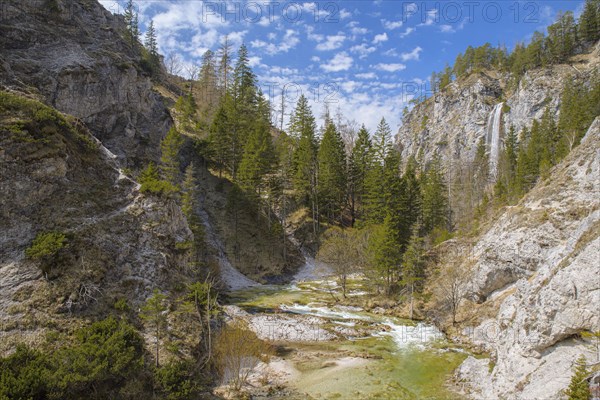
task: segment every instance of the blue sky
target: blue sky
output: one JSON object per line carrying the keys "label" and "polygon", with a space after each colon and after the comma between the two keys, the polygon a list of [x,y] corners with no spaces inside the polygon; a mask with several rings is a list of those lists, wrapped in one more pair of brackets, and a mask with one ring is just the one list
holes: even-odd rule
{"label": "blue sky", "polygon": [[[571,10],[579,15],[584,1],[397,1],[393,0],[289,2],[283,1],[207,1],[193,0],[173,1],[159,0],[155,1],[138,1],[141,30],[145,30],[150,19],[154,20],[158,36],[159,52],[179,54],[187,67],[198,64],[203,53],[209,49],[216,51],[223,36],[227,33],[236,50],[243,41],[249,49],[251,64],[265,93],[271,98],[276,109],[280,107],[282,89],[285,93],[286,113],[290,111],[300,92],[306,95],[317,118],[323,115],[324,106],[327,102],[333,114],[338,109],[347,119],[366,124],[372,131],[383,115],[395,131],[399,125],[403,108],[414,95],[429,91],[427,82],[432,71],[439,71],[469,45],[478,46],[488,42],[494,45],[505,44],[510,50],[518,41],[528,41],[535,29],[542,31],[555,20],[557,12]],[[101,0],[109,11],[121,13],[125,0]]]}

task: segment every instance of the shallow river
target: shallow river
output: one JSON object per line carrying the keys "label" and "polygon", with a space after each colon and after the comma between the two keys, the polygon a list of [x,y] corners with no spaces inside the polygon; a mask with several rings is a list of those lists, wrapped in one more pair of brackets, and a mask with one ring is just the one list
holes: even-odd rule
{"label": "shallow river", "polygon": [[260,286],[232,292],[226,309],[228,314],[244,318],[259,337],[273,343],[279,351],[266,368],[269,378],[289,387],[298,394],[298,398],[333,399],[456,399],[463,398],[451,392],[447,384],[452,372],[467,356],[463,350],[446,341],[442,333],[432,326],[366,311],[360,306],[368,297],[359,279],[350,280],[350,305],[337,305],[333,296],[339,297],[334,281],[305,275],[304,280],[285,286]]}

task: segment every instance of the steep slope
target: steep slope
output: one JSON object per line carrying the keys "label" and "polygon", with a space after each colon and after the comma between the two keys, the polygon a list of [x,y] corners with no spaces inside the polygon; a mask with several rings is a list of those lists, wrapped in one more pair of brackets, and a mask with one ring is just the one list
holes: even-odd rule
{"label": "steep slope", "polygon": [[[501,140],[510,126],[514,125],[518,133],[525,126],[529,127],[534,119],[540,119],[548,106],[555,115],[560,110],[560,95],[565,82],[570,79],[589,81],[591,74],[600,69],[600,42],[590,54],[574,56],[568,64],[561,64],[528,71],[520,80],[516,86],[509,84],[510,76],[493,71],[475,73],[465,79],[453,82],[444,90],[416,106],[405,119],[396,136],[396,140],[405,162],[411,156],[417,156],[428,162],[436,153],[440,155],[449,172],[473,160],[479,140],[485,138],[488,150],[493,148],[491,138],[493,131],[492,127],[495,117],[501,119],[496,133]],[[495,107],[502,103],[501,108]]]}
{"label": "steep slope", "polygon": [[[198,277],[198,272],[190,267],[190,254],[177,245],[190,241],[193,237],[179,208],[173,201],[140,195],[137,184],[122,174],[116,165],[112,154],[96,141],[81,124],[34,100],[27,99],[19,95],[0,91],[0,186],[2,190],[0,253],[0,321],[3,338],[0,353],[12,347],[15,342],[36,342],[49,329],[65,330],[81,323],[81,318],[105,316],[117,300],[122,299],[136,310],[155,287],[171,292]],[[38,234],[58,231],[66,236],[66,246],[50,260],[26,258],[26,252]]]}
{"label": "steep slope", "polygon": [[[587,355],[590,362],[598,361],[589,344],[580,339],[579,333],[600,330],[600,277],[599,273],[600,232],[600,118],[596,118],[580,145],[514,207],[508,207],[475,244],[471,258],[465,261],[464,268],[472,265],[473,276],[469,286],[470,297],[475,303],[465,303],[464,308],[470,315],[471,326],[467,326],[462,332],[466,339],[490,352],[495,363],[489,366],[489,359],[468,358],[458,372],[458,377],[470,386],[474,398],[539,399],[556,399],[569,383],[572,364],[580,354]],[[490,320],[481,317],[482,309],[498,310]]]}
{"label": "steep slope", "polygon": [[152,90],[153,84],[147,71],[143,69],[143,58],[138,46],[134,46],[126,39],[123,18],[107,11],[96,1],[53,0],[49,1],[27,0],[8,0],[2,2],[0,21],[0,85],[40,95],[46,103],[83,121],[111,152],[117,155],[124,166],[139,166],[146,161],[159,159],[159,143],[172,122],[161,96]]}

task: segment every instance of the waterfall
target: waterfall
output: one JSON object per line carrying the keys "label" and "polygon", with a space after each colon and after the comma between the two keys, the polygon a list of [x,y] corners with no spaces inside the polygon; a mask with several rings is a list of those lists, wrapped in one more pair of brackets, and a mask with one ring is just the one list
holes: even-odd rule
{"label": "waterfall", "polygon": [[498,163],[500,152],[501,140],[500,136],[501,120],[503,103],[498,103],[493,109],[489,115],[487,125],[486,140],[489,150],[490,173],[492,177],[496,177]]}

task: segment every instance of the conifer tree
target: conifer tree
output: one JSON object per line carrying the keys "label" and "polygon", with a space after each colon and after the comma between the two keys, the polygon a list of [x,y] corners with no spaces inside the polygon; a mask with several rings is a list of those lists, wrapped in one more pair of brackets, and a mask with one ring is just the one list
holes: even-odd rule
{"label": "conifer tree", "polygon": [[174,126],[169,131],[161,143],[161,163],[160,168],[164,179],[176,186],[178,185],[180,171],[179,152],[184,140]]}
{"label": "conifer tree", "polygon": [[274,163],[274,151],[270,134],[269,107],[267,100],[260,94],[258,108],[258,115],[251,130],[240,165],[239,175],[242,188],[247,191],[254,192],[258,195],[262,187],[262,182],[264,175],[268,173]]}
{"label": "conifer tree", "polygon": [[157,46],[156,32],[154,26],[153,20],[151,20],[148,26],[145,37],[145,43],[144,41],[145,46],[149,53],[151,62],[152,62],[153,66],[157,67],[159,60],[159,56]]}
{"label": "conifer tree", "polygon": [[449,222],[449,205],[447,195],[448,192],[439,157],[436,155],[429,165],[422,180],[422,210],[423,232],[425,235],[431,232],[436,228],[447,229]]}
{"label": "conifer tree", "polygon": [[326,127],[318,152],[318,188],[319,192],[318,196],[320,204],[320,212],[328,217],[329,221],[333,222],[336,217],[341,216],[341,212],[344,204],[346,187],[346,161],[344,143],[340,134],[331,120],[329,120]]}
{"label": "conifer tree", "polygon": [[387,161],[387,170],[391,167],[389,162],[388,155],[392,153],[391,130],[384,118],[382,118],[374,135],[372,142],[372,152],[370,157],[372,162],[365,178],[364,213],[364,222],[371,223],[382,223],[385,217],[388,212],[387,205],[390,195],[390,188],[386,187],[386,180],[391,172],[386,171],[386,159]]}
{"label": "conifer tree", "polygon": [[152,296],[147,300],[141,311],[140,317],[149,324],[153,331],[155,342],[155,347],[156,367],[158,368],[160,364],[159,361],[159,355],[160,341],[167,326],[167,321],[165,313],[167,309],[165,302],[166,302],[166,296],[157,289],[155,289]]}
{"label": "conifer tree", "polygon": [[421,215],[421,185],[418,176],[418,165],[413,156],[408,161],[400,183],[401,187],[399,191],[398,208],[396,216],[396,220],[398,233],[398,244],[403,252],[409,242],[413,227],[417,222]]}
{"label": "conifer tree", "polygon": [[586,365],[586,360],[584,356],[580,356],[577,360],[574,369],[572,377],[569,385],[565,393],[568,397],[569,400],[587,400],[590,398],[590,394],[589,385],[587,379],[589,375],[589,371]]}
{"label": "conifer tree", "polygon": [[136,43],[139,35],[138,18],[137,13],[135,10],[135,6],[133,0],[129,0],[126,4],[123,16],[127,30],[127,33],[132,46]]}
{"label": "conifer tree", "polygon": [[227,93],[229,89],[229,85],[231,70],[231,63],[232,55],[231,44],[229,40],[228,35],[225,35],[221,44],[218,51],[219,62],[218,69],[219,81],[219,85],[223,93]]}
{"label": "conifer tree", "polygon": [[586,43],[594,43],[600,39],[600,0],[586,0],[584,9],[579,19],[579,35]]}
{"label": "conifer tree", "polygon": [[373,282],[379,282],[383,288],[386,295],[391,294],[392,285],[396,282],[400,270],[402,259],[402,255],[397,244],[397,239],[398,233],[394,222],[392,216],[388,214],[384,219],[382,224],[374,225],[373,230],[369,238],[367,251],[369,255],[371,269],[367,272]]}
{"label": "conifer tree", "polygon": [[203,55],[199,75],[199,85],[201,89],[203,102],[200,105],[200,115],[203,121],[206,122],[211,121],[218,107],[221,96],[218,86],[218,79],[214,53],[210,50],[207,50]]}
{"label": "conifer tree", "polygon": [[414,299],[414,295],[417,283],[424,278],[425,259],[424,255],[425,249],[424,239],[419,236],[420,227],[416,223],[412,230],[412,234],[406,250],[403,256],[401,284],[407,289],[410,307],[409,318],[413,319]]}
{"label": "conifer tree", "polygon": [[315,136],[315,132],[316,126],[314,118],[305,96],[301,95],[295,108],[290,118],[288,130],[290,134],[297,142],[297,146],[294,152],[293,162],[294,164],[294,174],[293,181],[295,190],[304,204],[308,205],[317,198],[315,197],[317,165],[316,161],[317,149],[317,144]]}
{"label": "conifer tree", "polygon": [[363,217],[363,203],[366,190],[365,182],[367,173],[370,169],[372,162],[372,144],[367,130],[363,124],[359,131],[357,139],[351,153],[349,165],[349,174],[348,178],[349,182],[350,202],[352,218],[352,225],[354,225],[355,220]]}

